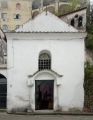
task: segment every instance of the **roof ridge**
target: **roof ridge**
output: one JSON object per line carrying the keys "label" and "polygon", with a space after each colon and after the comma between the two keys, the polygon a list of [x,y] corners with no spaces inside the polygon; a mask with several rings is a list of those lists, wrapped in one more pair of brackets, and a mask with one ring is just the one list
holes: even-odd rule
{"label": "roof ridge", "polygon": [[68,24],[64,21],[60,19],[55,15],[49,12],[47,12],[47,16],[45,11],[43,12],[36,17],[35,19],[31,19],[26,22],[21,26],[19,27],[21,28],[16,29],[15,32],[21,32],[19,31],[28,32],[30,31],[31,32],[65,32],[69,31],[78,32],[78,30],[70,25]]}

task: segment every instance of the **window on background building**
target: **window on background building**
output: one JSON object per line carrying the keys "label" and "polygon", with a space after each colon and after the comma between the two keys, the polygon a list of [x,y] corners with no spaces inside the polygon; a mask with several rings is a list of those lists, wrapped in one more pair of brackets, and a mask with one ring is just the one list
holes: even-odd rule
{"label": "window on background building", "polygon": [[39,63],[38,68],[40,70],[47,69],[51,69],[51,59],[50,55],[46,53],[41,53],[43,54],[40,54],[39,58],[39,62],[38,65]]}
{"label": "window on background building", "polygon": [[2,27],[3,31],[7,32],[8,30],[8,26],[7,25],[3,25]]}
{"label": "window on background building", "polygon": [[21,19],[21,15],[19,14],[14,14],[14,19]]}
{"label": "window on background building", "polygon": [[78,14],[77,15],[76,13],[75,18],[78,18]]}
{"label": "window on background building", "polygon": [[20,27],[20,25],[16,25],[16,29]]}
{"label": "window on background building", "polygon": [[71,20],[71,24],[74,28],[74,19]]}
{"label": "window on background building", "polygon": [[7,13],[1,13],[1,18],[3,19],[7,19]]}
{"label": "window on background building", "polygon": [[79,16],[78,23],[78,27],[81,27],[82,25],[82,18],[83,20],[82,15],[80,18]]}
{"label": "window on background building", "polygon": [[20,3],[17,3],[16,6],[17,9],[20,9],[21,7]]}

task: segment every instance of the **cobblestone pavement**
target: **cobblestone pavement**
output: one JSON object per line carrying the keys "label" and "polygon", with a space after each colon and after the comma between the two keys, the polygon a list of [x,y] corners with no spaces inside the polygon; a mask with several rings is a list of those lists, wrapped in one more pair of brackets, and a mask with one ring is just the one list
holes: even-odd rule
{"label": "cobblestone pavement", "polygon": [[80,115],[81,116],[77,115],[15,115],[3,113],[0,113],[0,120],[93,120],[93,116],[87,116],[85,115],[86,116]]}

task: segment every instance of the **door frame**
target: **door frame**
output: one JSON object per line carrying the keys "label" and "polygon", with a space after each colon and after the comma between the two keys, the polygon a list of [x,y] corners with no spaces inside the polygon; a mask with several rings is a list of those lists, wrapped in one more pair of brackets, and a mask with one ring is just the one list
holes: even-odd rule
{"label": "door frame", "polygon": [[[50,110],[53,110],[54,108],[54,80],[53,79],[47,80],[43,79],[45,80],[35,80],[35,111],[36,109],[36,81],[53,81],[53,109]],[[46,109],[44,110],[48,110],[50,109]]]}

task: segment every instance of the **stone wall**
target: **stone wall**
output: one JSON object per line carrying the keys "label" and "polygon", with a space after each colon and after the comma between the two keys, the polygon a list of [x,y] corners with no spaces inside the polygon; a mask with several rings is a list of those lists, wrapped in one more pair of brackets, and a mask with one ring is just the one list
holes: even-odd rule
{"label": "stone wall", "polygon": [[[61,16],[60,14],[59,18],[61,19],[70,25],[71,25],[77,29],[82,31],[86,31],[86,8],[79,10],[69,13],[65,15],[63,15]],[[78,19],[82,18],[81,19],[81,20]],[[71,23],[72,20],[73,23]]]}

